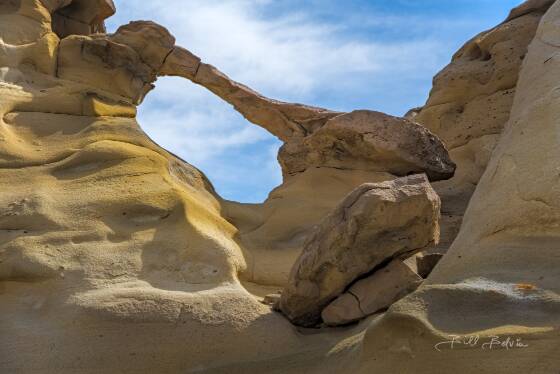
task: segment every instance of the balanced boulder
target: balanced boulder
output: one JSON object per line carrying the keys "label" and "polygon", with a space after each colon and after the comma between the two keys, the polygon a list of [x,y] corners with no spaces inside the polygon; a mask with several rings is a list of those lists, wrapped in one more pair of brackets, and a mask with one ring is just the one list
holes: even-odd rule
{"label": "balanced boulder", "polygon": [[302,253],[292,268],[288,284],[282,294],[279,304],[280,309],[295,325],[312,326],[320,321],[321,311],[359,277],[370,272],[376,267],[394,258],[407,257],[436,243],[439,239],[439,198],[430,185],[425,175],[415,175],[377,184],[363,184],[349,194],[335,210],[321,222],[307,240]]}
{"label": "balanced boulder", "polygon": [[422,282],[422,278],[401,260],[396,259],[385,267],[376,271],[368,277],[358,281],[350,287],[347,291],[332,302],[322,311],[322,319],[327,325],[334,326],[341,325],[356,321],[382,310],[386,309],[395,302],[415,290]]}
{"label": "balanced boulder", "polygon": [[370,110],[359,110],[337,116],[329,120],[312,134],[298,141],[293,140],[282,147],[279,154],[279,159],[285,176],[296,174],[313,167],[327,167],[343,169],[356,169],[372,171],[384,171],[399,176],[405,176],[414,173],[426,173],[430,180],[434,181],[451,178],[455,171],[455,165],[449,156],[446,148],[441,140],[424,127],[405,118],[396,117]]}

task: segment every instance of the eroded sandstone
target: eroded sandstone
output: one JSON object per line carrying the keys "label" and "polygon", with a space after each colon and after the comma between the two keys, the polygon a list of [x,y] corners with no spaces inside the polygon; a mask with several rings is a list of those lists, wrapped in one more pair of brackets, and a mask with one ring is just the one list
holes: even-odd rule
{"label": "eroded sandstone", "polygon": [[358,169],[388,172],[394,175],[403,176],[420,172],[425,172],[431,180],[449,179],[454,175],[455,165],[448,156],[447,150],[441,141],[422,126],[403,118],[394,117],[378,112],[361,110],[337,116],[329,120],[320,128],[302,140],[287,142],[280,150],[279,159],[284,175],[291,175],[305,171],[309,168],[326,167],[341,169]]}
{"label": "eroded sandstone", "polygon": [[319,322],[322,309],[344,291],[356,278],[369,272],[379,265],[399,257],[406,257],[436,244],[439,238],[439,198],[430,185],[425,175],[416,175],[378,184],[364,184],[348,195],[330,215],[326,217],[311,235],[307,239],[303,251],[292,268],[289,281],[282,294],[279,305],[280,310],[295,324],[306,326],[313,326]]}
{"label": "eroded sandstone", "polygon": [[[116,11],[111,0],[20,0],[0,2],[0,336],[0,372],[228,372],[336,373],[349,372],[474,372],[510,369],[547,373],[558,367],[558,292],[556,179],[556,109],[558,1],[530,0],[513,10],[505,22],[469,41],[436,79],[428,104],[402,119],[371,112],[344,113],[269,99],[232,80],[179,45],[164,27],[145,21],[134,22],[107,36],[103,20]],[[259,301],[274,303],[313,228],[359,185],[374,182],[396,185],[395,179],[410,172],[427,173],[433,181],[453,175],[451,159],[459,165],[453,179],[433,184],[443,201],[443,249],[452,248],[421,287],[393,305],[385,314],[344,329],[297,330],[281,315]],[[284,181],[263,204],[246,205],[222,200],[202,172],[153,143],[135,121],[136,106],[161,75],[182,76],[211,90],[250,120],[283,140]],[[381,260],[354,258],[332,262],[352,269],[347,279],[312,278],[336,295],[356,285],[356,274],[373,275],[401,251],[390,245]],[[451,334],[522,339],[526,346],[521,350],[460,349],[441,352],[433,348]],[[364,231],[352,238],[353,225],[343,225],[341,238],[370,250],[364,238],[375,234],[370,225],[387,230],[382,240],[402,232],[388,223],[392,218],[379,213],[360,224]],[[313,320],[322,312],[326,298],[310,298]],[[313,244],[339,251],[325,234]],[[435,234],[434,217],[417,225]],[[382,282],[375,281],[371,301],[382,295]],[[456,240],[463,215],[474,189],[478,188]],[[419,218],[413,207],[398,216]],[[384,204],[363,204],[372,214]],[[420,244],[409,238],[411,253]],[[392,129],[403,130],[399,139]]]}
{"label": "eroded sandstone", "polygon": [[330,326],[334,326],[343,325],[360,320],[370,315],[388,308],[395,302],[415,290],[422,282],[422,278],[417,274],[407,265],[402,261],[397,259],[392,261],[386,266],[377,270],[371,275],[354,283],[348,290],[339,296],[322,310],[321,316],[323,321]]}
{"label": "eroded sandstone", "polygon": [[477,185],[489,162],[491,154],[510,115],[520,70],[527,51],[527,47],[534,37],[541,18],[553,2],[552,0],[532,0],[525,2],[513,10],[504,22],[489,30],[480,33],[463,45],[454,55],[450,64],[434,77],[433,87],[425,106],[417,110],[414,119],[439,137],[447,147],[451,158],[457,165],[456,173],[452,179],[435,183],[434,187],[442,200],[442,240],[436,250],[442,252],[447,250],[458,233],[464,212]]}

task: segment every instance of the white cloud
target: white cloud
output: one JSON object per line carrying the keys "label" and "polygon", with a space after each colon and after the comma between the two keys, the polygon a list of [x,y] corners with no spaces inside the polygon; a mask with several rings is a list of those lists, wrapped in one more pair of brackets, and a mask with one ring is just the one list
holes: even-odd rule
{"label": "white cloud", "polygon": [[[419,40],[395,42],[381,42],[352,40],[343,34],[348,25],[318,21],[301,11],[295,10],[273,17],[263,15],[263,6],[270,1],[252,0],[211,1],[205,0],[149,1],[125,15],[122,10],[119,19],[139,17],[153,19],[170,29],[177,39],[177,43],[199,55],[204,60],[217,66],[232,77],[268,94],[296,98],[310,95],[318,88],[332,88],[336,79],[351,79],[357,73],[383,74],[389,66],[392,72],[430,69],[438,62],[438,43],[433,40]],[[367,17],[370,22],[374,19],[391,23],[395,28],[408,25],[406,19],[394,17]],[[116,5],[127,10],[137,5],[136,0],[119,0]]]}
{"label": "white cloud", "polygon": [[[368,87],[392,77],[395,81],[421,75],[430,77],[450,54],[437,39],[423,39],[392,41],[353,37],[348,24],[319,20],[301,10],[291,10],[272,15],[266,13],[267,7],[274,3],[268,0],[153,0],[140,3],[136,0],[115,0],[119,13],[109,21],[109,29],[136,19],[151,19],[167,27],[177,37],[177,43],[198,55],[206,62],[213,64],[233,78],[267,95],[277,99],[319,105],[323,96],[337,97],[335,109],[353,109],[352,102],[344,102],[345,97],[367,91]],[[280,145],[265,131],[246,122],[227,105],[203,89],[188,82],[177,79],[165,79],[157,82],[155,91],[150,94],[140,109],[140,122],[147,133],[159,143],[207,172],[220,192],[236,191],[250,180],[256,191],[250,199],[262,199],[280,178],[274,150]],[[407,28],[407,18],[391,17],[377,22],[389,22],[395,28]],[[396,91],[391,84],[386,87],[388,99],[406,89],[396,83]],[[232,181],[232,175],[252,176],[243,180]],[[231,192],[228,198],[239,197],[239,192]],[[247,145],[258,152],[247,153]],[[236,159],[244,159],[243,163],[236,163]],[[376,22],[371,16],[367,22]],[[374,95],[373,90],[365,95]]]}
{"label": "white cloud", "polygon": [[[265,130],[245,123],[241,116],[237,114],[225,104],[220,102],[215,98],[204,95],[199,96],[199,88],[185,87],[180,96],[175,96],[174,101],[180,98],[181,103],[163,104],[158,97],[156,101],[147,103],[149,107],[140,112],[140,121],[144,129],[158,142],[176,153],[186,155],[189,162],[194,164],[203,163],[223,155],[229,148],[241,146],[260,142],[269,138]],[[176,82],[178,78],[166,78],[166,83],[181,86],[181,82]]]}

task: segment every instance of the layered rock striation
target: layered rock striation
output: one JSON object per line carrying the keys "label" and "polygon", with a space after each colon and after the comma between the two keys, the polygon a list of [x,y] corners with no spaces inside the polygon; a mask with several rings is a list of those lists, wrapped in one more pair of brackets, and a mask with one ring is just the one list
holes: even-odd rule
{"label": "layered rock striation", "polygon": [[[436,78],[428,103],[401,119],[365,109],[347,113],[269,99],[233,80],[179,45],[167,29],[150,21],[135,21],[107,35],[103,21],[116,11],[111,0],[0,0],[0,337],[0,372],[83,373],[100,372],[329,373],[493,371],[553,372],[558,366],[558,324],[557,187],[557,86],[560,3],[552,0],[529,0],[513,10],[504,22],[470,40]],[[285,143],[279,153],[284,179],[263,204],[242,204],[221,199],[201,171],[158,146],[145,135],[135,119],[136,109],[159,76],[181,76],[206,88],[230,104],[249,121],[268,130]],[[516,349],[484,350],[479,345],[444,350],[456,336],[476,337],[481,345],[496,339],[516,342]],[[437,265],[438,255],[409,256],[436,244],[440,223],[443,236],[437,252],[449,250]],[[274,302],[293,321],[306,326],[354,324],[341,328],[298,328],[269,305]],[[440,220],[438,192],[444,214]]]}
{"label": "layered rock striation", "polygon": [[442,139],[449,150],[451,158],[457,163],[457,171],[453,179],[433,184],[435,189],[442,199],[442,239],[439,246],[434,251],[446,251],[458,233],[466,207],[482,175],[486,169],[493,150],[509,117],[516,91],[519,73],[529,45],[533,39],[542,16],[554,1],[550,0],[542,1],[538,0],[526,2],[513,10],[504,22],[489,30],[481,33],[470,40],[455,53],[450,64],[434,77],[432,90],[425,106],[413,111],[413,119],[427,128]]}

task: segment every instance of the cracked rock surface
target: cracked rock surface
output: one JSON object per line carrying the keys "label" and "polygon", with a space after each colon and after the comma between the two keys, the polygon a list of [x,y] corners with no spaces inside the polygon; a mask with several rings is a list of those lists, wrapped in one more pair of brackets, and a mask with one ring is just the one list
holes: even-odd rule
{"label": "cracked rock surface", "polygon": [[415,175],[377,184],[364,184],[348,195],[332,213],[323,220],[308,238],[301,254],[293,266],[288,283],[283,292],[279,304],[280,309],[295,325],[312,326],[319,322],[322,309],[345,290],[356,278],[369,272],[379,265],[393,258],[407,257],[436,244],[439,239],[439,198],[430,185],[425,175]]}
{"label": "cracked rock surface", "polygon": [[[557,347],[559,341],[558,180],[558,54],[559,1],[529,0],[514,10],[505,22],[469,41],[437,77],[427,106],[411,111],[408,121],[367,110],[348,113],[270,99],[233,80],[179,45],[164,27],[148,21],[132,22],[107,35],[103,20],[116,11],[111,0],[0,0],[0,337],[0,372],[5,373],[321,373],[469,373],[513,371],[552,374],[560,365]],[[149,140],[135,119],[136,108],[161,75],[183,76],[217,94],[253,123],[263,127],[283,141],[284,180],[262,204],[242,204],[222,199],[202,172]],[[303,295],[304,304],[286,303],[305,324],[319,320],[323,308],[348,289],[377,275],[387,265],[435,241],[438,204],[433,189],[443,196],[443,249],[452,248],[418,289],[390,306],[387,311],[341,328],[308,329],[295,326],[269,306],[279,297],[289,301]],[[487,351],[470,348],[442,351],[433,348],[453,335],[521,339],[526,348]],[[344,199],[358,199],[344,210],[349,219],[331,214]],[[297,260],[294,277],[306,280],[281,293]],[[409,173],[426,173],[435,183],[432,191],[426,177],[401,177]],[[376,300],[384,290],[368,293],[376,310]],[[434,181],[452,176],[455,161],[458,169],[450,181]]]}
{"label": "cracked rock surface", "polygon": [[335,326],[347,324],[361,319],[370,315],[388,308],[395,302],[415,290],[422,283],[422,279],[417,273],[401,260],[397,259],[392,261],[386,266],[376,271],[371,275],[354,283],[348,290],[339,296],[322,310],[321,316],[323,321],[330,326]]}

